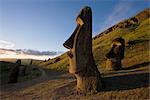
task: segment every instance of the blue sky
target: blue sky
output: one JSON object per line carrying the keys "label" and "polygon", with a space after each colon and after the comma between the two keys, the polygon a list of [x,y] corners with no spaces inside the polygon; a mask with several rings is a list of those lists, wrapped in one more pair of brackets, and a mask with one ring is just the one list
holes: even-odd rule
{"label": "blue sky", "polygon": [[62,45],[66,39],[68,39],[74,30],[76,26],[76,24],[75,20],[81,8],[85,6],[89,6],[92,8],[93,16],[93,36],[97,35],[98,34],[113,25],[124,19],[131,17],[135,15],[139,12],[149,7],[149,3],[148,0],[0,0],[0,48],[7,48],[18,49],[16,48],[27,49],[43,50],[56,51],[66,51],[66,50]]}

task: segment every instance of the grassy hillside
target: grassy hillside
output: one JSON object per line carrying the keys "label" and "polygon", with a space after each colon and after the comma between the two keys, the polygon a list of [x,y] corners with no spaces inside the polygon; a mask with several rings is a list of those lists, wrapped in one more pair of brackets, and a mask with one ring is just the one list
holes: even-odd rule
{"label": "grassy hillside", "polygon": [[[150,57],[149,55],[150,51],[149,47],[150,31],[149,32],[150,26],[149,24],[150,20],[148,12],[150,9],[144,11],[133,17],[123,21],[111,27],[93,38],[93,51],[94,59],[101,73],[105,87],[99,92],[95,94],[91,95],[90,93],[84,96],[82,95],[76,95],[75,90],[76,79],[75,79],[74,75],[68,74],[62,72],[67,72],[69,67],[68,57],[65,53],[58,57],[44,61],[33,61],[33,64],[43,67],[43,69],[44,75],[42,74],[44,77],[28,83],[18,84],[10,87],[4,87],[4,93],[3,90],[0,98],[3,100],[12,100],[16,99],[18,100],[22,100],[26,99],[31,100],[35,99],[40,100],[99,100],[100,98],[103,100],[149,100],[150,97],[149,92],[150,89],[149,84],[149,73]],[[126,43],[125,53],[125,57],[122,62],[123,64],[123,69],[116,71],[110,71],[108,72],[105,68],[105,63],[106,61],[105,54],[109,51],[112,40],[120,36],[125,39]],[[0,62],[1,71],[0,76],[4,76],[14,63],[4,63]],[[25,65],[29,65],[31,60],[23,60]],[[136,18],[138,21],[137,23],[132,20]],[[26,86],[24,88],[20,88],[20,85]],[[13,90],[12,92],[9,90]]]}
{"label": "grassy hillside", "polygon": [[[150,26],[149,24],[150,20],[149,13],[150,9],[146,9],[135,16],[131,18],[125,20],[115,25],[101,33],[93,38],[93,51],[95,62],[98,67],[102,72],[105,71],[105,60],[106,62],[105,54],[109,51],[112,40],[120,36],[124,38],[126,42],[125,57],[123,61],[123,67],[129,67],[135,65],[142,64],[140,63],[145,63],[150,61],[149,56],[149,42],[150,36],[149,38],[150,30],[149,32]],[[38,63],[36,63],[40,66],[45,67],[49,69],[53,69],[61,71],[68,71],[69,63],[68,64],[68,59],[66,53],[65,53],[60,56],[51,60]]]}
{"label": "grassy hillside", "polygon": [[[1,86],[7,84],[9,80],[9,77],[13,68],[15,67],[15,63],[9,61],[9,62],[4,61],[0,61],[0,84]],[[42,72],[41,74],[41,71],[36,68],[35,70],[32,66],[27,65],[23,65],[25,62],[20,66],[20,70],[22,67],[26,67],[26,75],[25,76],[21,75],[20,74],[19,72],[18,82],[30,81],[29,80],[39,77],[40,75],[41,77]],[[27,62],[27,60],[22,60],[25,61]],[[10,60],[13,61],[15,60]]]}

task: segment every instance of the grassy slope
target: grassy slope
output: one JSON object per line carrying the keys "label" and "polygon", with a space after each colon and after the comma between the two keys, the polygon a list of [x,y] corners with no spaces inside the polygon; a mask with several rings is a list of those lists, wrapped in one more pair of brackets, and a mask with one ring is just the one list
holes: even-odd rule
{"label": "grassy slope", "polygon": [[[100,98],[104,100],[113,100],[111,99],[118,100],[130,99],[133,100],[148,100],[149,98],[149,86],[148,88],[149,82],[148,83],[149,75],[149,69],[148,71],[149,65],[146,63],[149,62],[149,37],[150,31],[149,33],[150,25],[149,27],[150,18],[146,18],[142,17],[139,24],[135,29],[125,28],[118,28],[112,31],[107,34],[102,36],[95,39],[93,39],[93,52],[95,61],[99,69],[103,72],[102,76],[104,80],[106,87],[104,90],[94,95],[89,95],[80,97],[80,96],[72,94],[73,88],[75,86],[70,83],[68,78],[63,76],[58,78],[59,79],[55,78],[54,80],[50,80],[50,79],[40,84],[36,84],[35,86],[32,86],[18,92],[15,92],[7,94],[7,96],[3,96],[4,98],[25,99],[42,99],[46,100],[49,99],[56,100],[54,99],[63,100],[76,100],[74,99],[80,100],[78,99],[85,100],[99,100]],[[135,41],[134,45],[130,46],[126,45],[125,57],[123,61],[123,67],[127,69],[123,70],[110,72],[105,72],[105,62],[106,60],[104,55],[108,52],[112,40],[118,36],[122,36],[123,37],[128,41]],[[58,70],[61,71],[67,71],[69,66],[68,65],[68,59],[66,53],[58,57],[45,62],[41,61],[34,62],[34,64],[36,64],[45,68]],[[49,74],[49,78],[53,76],[50,72]],[[61,61],[56,61],[59,57]]]}
{"label": "grassy slope", "polygon": [[[124,57],[123,63],[123,67],[127,67],[149,61],[149,38],[150,30],[149,32],[150,27],[149,22],[150,22],[150,18],[145,17],[145,14],[140,14],[135,17],[138,18],[140,22],[136,27],[132,28],[131,27],[127,28],[119,28],[119,27],[112,31],[102,36],[95,39],[93,39],[93,53],[95,61],[95,62],[100,70],[103,71],[105,71],[105,60],[106,62],[105,54],[109,51],[110,47],[111,41],[117,37],[122,36],[126,41],[126,42],[130,41],[134,41],[135,43],[133,46],[132,44],[129,48],[128,44],[126,44],[125,59]],[[39,64],[37,65],[45,67],[49,69],[53,69],[61,71],[68,71],[69,64],[68,59],[66,53],[64,53],[64,54],[58,57],[51,60],[50,61],[42,62]],[[54,63],[52,63],[56,58],[60,58],[61,60]]]}
{"label": "grassy slope", "polygon": [[[16,60],[11,60],[11,62],[1,61],[0,62],[0,85],[8,84],[7,83],[9,79],[9,76],[11,72],[12,68],[13,69],[15,65],[15,63],[11,63],[15,61]],[[37,77],[41,76],[42,73],[38,70],[33,70],[29,67],[32,67],[28,65],[29,66],[25,65],[23,66],[26,66],[28,70],[32,70],[30,74],[29,73],[24,76],[19,75],[18,82],[22,82],[30,80]],[[23,63],[21,64],[28,64],[26,62],[29,60],[23,60]],[[22,66],[23,65],[19,66],[22,67]]]}

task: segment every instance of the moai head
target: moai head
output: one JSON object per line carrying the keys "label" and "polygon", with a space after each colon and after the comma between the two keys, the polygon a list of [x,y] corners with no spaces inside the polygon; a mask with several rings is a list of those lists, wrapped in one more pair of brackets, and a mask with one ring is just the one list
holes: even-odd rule
{"label": "moai head", "polygon": [[76,27],[76,28],[68,40],[63,44],[64,46],[65,47],[70,50],[67,54],[68,54],[70,65],[69,72],[72,73],[79,73],[81,71],[85,70],[87,66],[90,66],[94,64],[93,60],[92,49],[92,12],[90,7],[84,7],[80,12],[76,19],[77,26]]}
{"label": "moai head", "polygon": [[21,60],[19,58],[16,62],[16,66],[20,66],[21,64]]}
{"label": "moai head", "polygon": [[106,55],[106,56],[108,59],[112,59],[118,57],[121,59],[125,58],[124,57],[125,41],[122,37],[118,37],[120,38],[117,38],[113,40],[111,45],[111,49]]}

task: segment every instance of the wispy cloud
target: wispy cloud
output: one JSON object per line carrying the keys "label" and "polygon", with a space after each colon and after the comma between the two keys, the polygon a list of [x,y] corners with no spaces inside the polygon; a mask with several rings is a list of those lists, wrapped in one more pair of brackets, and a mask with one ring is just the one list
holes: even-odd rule
{"label": "wispy cloud", "polygon": [[131,3],[127,2],[121,2],[116,5],[115,6],[113,10],[112,8],[112,13],[109,14],[109,15],[104,22],[104,23],[101,28],[100,32],[104,31],[105,30],[113,25],[126,18],[132,7]]}
{"label": "wispy cloud", "polygon": [[0,48],[7,48],[5,49],[9,48],[13,48],[15,46],[14,43],[8,42],[9,41],[0,40]]}

